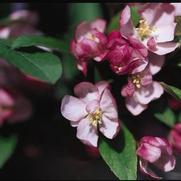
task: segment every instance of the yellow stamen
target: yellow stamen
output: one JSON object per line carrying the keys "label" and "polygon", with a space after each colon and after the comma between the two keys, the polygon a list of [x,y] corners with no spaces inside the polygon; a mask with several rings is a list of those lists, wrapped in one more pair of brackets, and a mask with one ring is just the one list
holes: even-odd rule
{"label": "yellow stamen", "polygon": [[139,28],[138,26],[137,31],[142,40],[144,40],[144,39],[149,37],[152,33],[154,30],[155,32],[155,28],[151,27],[150,26],[147,21],[143,19],[144,20],[140,20],[139,23]]}
{"label": "yellow stamen", "polygon": [[93,127],[97,128],[98,124],[101,124],[102,122],[102,112],[100,108],[97,108],[95,112],[89,114],[89,119],[90,123]]}
{"label": "yellow stamen", "polygon": [[99,43],[99,39],[94,35],[90,33],[87,33],[86,36],[87,39],[92,40],[98,43]]}
{"label": "yellow stamen", "polygon": [[139,88],[137,89],[141,88],[141,79],[140,75],[134,75],[132,76],[132,80],[133,84],[137,87],[135,88]]}

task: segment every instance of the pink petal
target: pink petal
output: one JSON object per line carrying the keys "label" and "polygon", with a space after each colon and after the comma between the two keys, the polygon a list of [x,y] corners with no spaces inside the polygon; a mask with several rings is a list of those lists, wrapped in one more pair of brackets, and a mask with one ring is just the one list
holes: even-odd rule
{"label": "pink petal", "polygon": [[121,95],[125,97],[129,96],[133,96],[133,95],[135,91],[135,87],[133,83],[131,82],[133,81],[129,81],[127,82],[129,83],[124,86],[123,87],[121,91]]}
{"label": "pink petal", "polygon": [[175,16],[181,16],[181,3],[170,3],[174,6],[175,10],[174,12]]}
{"label": "pink petal", "polygon": [[8,27],[9,28],[4,28],[0,29],[0,38],[8,38],[10,34],[10,28]]}
{"label": "pink petal", "polygon": [[13,106],[14,104],[14,100],[13,99],[8,92],[2,89],[0,89],[0,103],[1,107],[3,105],[9,106]]}
{"label": "pink petal", "polygon": [[164,25],[169,24],[174,22],[174,15],[173,6],[169,5],[168,3],[163,6],[160,2],[160,4],[154,4],[150,3],[150,5],[143,11],[141,15],[142,15],[143,18],[147,21],[149,25],[154,26],[157,28],[158,27]]}
{"label": "pink petal", "polygon": [[174,169],[176,164],[176,161],[174,156],[172,155],[167,155],[169,154],[164,155],[164,152],[161,158],[162,159],[157,160],[154,164],[156,166],[161,170],[165,171],[163,172],[168,172]]}
{"label": "pink petal", "polygon": [[112,95],[109,89],[105,89],[105,90],[102,94],[102,96],[100,100],[100,107],[102,111],[105,115],[106,116],[110,119],[114,119],[117,120],[118,118],[117,108],[115,100]]}
{"label": "pink petal", "polygon": [[108,117],[103,114],[102,119],[102,123],[99,128],[100,132],[102,132],[103,135],[108,138],[111,139],[115,137],[119,131],[120,126],[118,118],[117,120],[112,120],[108,118]]}
{"label": "pink petal", "polygon": [[174,39],[174,35],[176,24],[177,23],[172,23],[170,24],[162,25],[158,27],[156,27],[156,33],[158,36],[156,38],[156,42],[159,43],[171,41]]}
{"label": "pink petal", "polygon": [[149,53],[149,59],[148,57],[149,61],[149,67],[152,75],[153,75],[159,72],[161,69],[165,61],[165,56],[161,55],[158,55],[154,53]]}
{"label": "pink petal", "polygon": [[86,107],[86,111],[89,113],[92,113],[96,111],[96,109],[98,109],[100,107],[99,102],[98,100],[94,100],[90,102],[89,102]]}
{"label": "pink petal", "polygon": [[82,82],[78,84],[74,87],[74,94],[86,103],[87,103],[93,100],[99,100],[99,95],[98,88],[96,86],[89,82]]}
{"label": "pink petal", "polygon": [[[140,61],[140,65],[139,63],[138,66],[131,71],[131,74],[135,74],[143,71],[144,69],[145,71],[146,66],[147,68],[148,62],[145,58],[145,60],[138,60]],[[141,62],[142,62],[142,63],[141,64]]]}
{"label": "pink petal", "polygon": [[78,121],[86,116],[87,114],[85,107],[85,106],[84,102],[76,98],[77,97],[69,96],[68,95],[64,97],[61,104],[61,112],[63,116],[67,119],[71,121],[75,121],[74,122]]}
{"label": "pink petal", "polygon": [[129,37],[134,35],[134,27],[131,20],[131,16],[130,7],[127,5],[123,10],[121,14],[120,24],[121,28],[120,26],[120,31],[123,37]]}
{"label": "pink petal", "polygon": [[151,167],[150,169],[148,165],[149,163],[148,162],[142,159],[140,159],[139,162],[141,172],[155,179],[162,179],[162,177],[158,177],[151,169]]}
{"label": "pink petal", "polygon": [[83,22],[77,26],[75,33],[75,37],[76,41],[80,42],[82,40],[86,34],[87,33],[91,30],[90,24],[87,22]]}
{"label": "pink petal", "polygon": [[87,117],[83,119],[79,122],[77,129],[77,135],[76,135],[78,139],[79,139],[85,144],[91,146],[97,147],[98,137],[97,129],[93,127],[92,126],[89,121],[88,117]]}
{"label": "pink petal", "polygon": [[166,42],[164,43],[158,43],[156,47],[156,51],[155,49],[154,51],[150,50],[151,51],[154,53],[158,54],[159,55],[164,55],[169,53],[175,50],[178,46],[178,44],[173,42]]}
{"label": "pink petal", "polygon": [[151,163],[152,163],[158,160],[161,156],[161,148],[156,147],[148,143],[141,143],[141,144],[137,150],[137,154],[143,159],[150,162]]}
{"label": "pink petal", "polygon": [[137,101],[139,101],[140,104],[147,104],[152,101],[159,98],[164,92],[164,89],[163,88],[158,82],[154,81],[151,85],[145,87],[141,87],[140,89],[135,92],[135,94]]}
{"label": "pink petal", "polygon": [[99,95],[103,95],[102,94],[105,89],[110,87],[109,83],[106,81],[100,81],[98,82],[94,85],[98,88],[99,94]]}
{"label": "pink petal", "polygon": [[[2,125],[4,121],[12,115],[13,111],[14,101],[12,97],[4,90],[2,89],[0,89],[0,126]],[[8,107],[5,109],[3,109],[3,107]]]}
{"label": "pink petal", "polygon": [[91,28],[96,28],[98,31],[103,33],[105,29],[106,25],[106,21],[102,19],[98,19],[96,20],[90,23],[92,24],[91,25],[90,24]]}
{"label": "pink petal", "polygon": [[155,18],[154,20],[156,20],[152,22],[152,25],[156,27],[157,28],[161,26],[162,26],[166,25],[171,24],[173,23],[175,18],[174,15],[174,9],[172,5],[168,3],[164,4],[163,2],[160,6],[159,5],[156,11]]}
{"label": "pink petal", "polygon": [[136,101],[134,96],[130,97],[127,97],[126,100],[126,106],[129,111],[135,116],[139,115],[140,113],[144,111],[147,107],[147,105],[140,104],[138,101]]}

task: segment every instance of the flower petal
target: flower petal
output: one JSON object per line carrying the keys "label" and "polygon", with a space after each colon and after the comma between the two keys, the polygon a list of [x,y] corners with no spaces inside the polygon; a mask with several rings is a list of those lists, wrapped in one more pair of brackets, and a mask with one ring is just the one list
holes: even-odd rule
{"label": "flower petal", "polygon": [[134,28],[133,24],[131,20],[131,16],[130,7],[127,5],[123,10],[121,14],[120,24],[121,28],[120,26],[120,31],[123,37],[129,37],[134,35]]}
{"label": "flower petal", "polygon": [[89,102],[93,100],[99,100],[99,95],[98,88],[96,86],[89,82],[82,82],[78,84],[74,87],[74,94],[87,104]]}
{"label": "flower petal", "polygon": [[174,6],[175,10],[175,16],[181,16],[181,3],[170,3]]}
{"label": "flower petal", "polygon": [[156,45],[156,49],[152,50],[150,48],[150,52],[151,50],[152,52],[157,54],[160,55],[164,55],[169,53],[175,50],[178,46],[178,44],[174,42],[166,42],[164,43],[159,43]]}
{"label": "flower petal", "polygon": [[91,126],[90,122],[89,121],[88,117],[84,118],[86,119],[82,119],[78,125],[77,130],[77,135],[76,135],[78,139],[79,139],[85,144],[91,146],[97,147],[98,137],[97,129]]}
{"label": "flower petal", "polygon": [[150,53],[149,55],[149,59],[148,57],[150,63],[149,66],[152,76],[153,75],[159,72],[161,69],[165,61],[165,56],[161,55],[158,55],[154,53]]}
{"label": "flower petal", "polygon": [[118,118],[117,108],[115,100],[112,95],[109,89],[105,89],[105,90],[102,95],[100,102],[100,107],[103,113],[106,116],[110,119],[114,119],[117,120]]}
{"label": "flower petal", "polygon": [[103,114],[102,119],[102,123],[99,128],[100,132],[102,132],[103,135],[108,138],[111,139],[115,137],[119,131],[120,126],[118,118],[117,120],[112,120],[108,118],[108,117]]}
{"label": "flower petal", "polygon": [[107,81],[100,81],[98,82],[94,85],[98,88],[99,94],[100,95],[102,95],[103,91],[107,88],[109,88],[110,85],[109,84]]}
{"label": "flower petal", "polygon": [[163,154],[161,158],[162,159],[157,160],[154,164],[156,166],[161,170],[165,171],[163,172],[168,172],[174,169],[176,164],[176,161],[174,156],[172,155],[165,154],[165,155]]}
{"label": "flower petal", "polygon": [[168,24],[160,26],[156,28],[156,32],[158,36],[156,36],[156,42],[159,43],[171,41],[174,39],[174,35],[176,24],[177,23],[170,23],[172,24]]}
{"label": "flower petal", "polygon": [[139,115],[140,113],[144,111],[147,107],[147,105],[140,104],[137,100],[136,102],[136,100],[134,96],[134,95],[131,97],[127,97],[126,100],[126,106],[129,111],[135,116]]}
{"label": "flower petal", "polygon": [[106,21],[102,19],[96,19],[95,21],[91,22],[91,28],[96,28],[98,31],[103,33],[105,29],[106,25]]}
{"label": "flower petal", "polygon": [[158,160],[161,156],[161,148],[154,146],[148,143],[141,143],[138,149],[137,150],[137,154],[143,159],[151,163],[152,163]]}
{"label": "flower petal", "polygon": [[71,121],[75,121],[74,122],[78,121],[87,115],[87,112],[86,111],[84,102],[76,98],[77,97],[69,96],[68,95],[64,97],[62,101],[61,108],[61,112],[63,116],[67,119]]}
{"label": "flower petal", "polygon": [[155,179],[162,179],[162,177],[158,177],[151,169],[151,167],[150,169],[148,165],[149,163],[148,162],[142,159],[139,160],[140,170],[141,172]]}
{"label": "flower petal", "polygon": [[89,32],[91,30],[90,23],[83,21],[85,22],[80,23],[77,27],[75,33],[75,37],[76,41],[80,42],[84,37],[88,31]]}
{"label": "flower petal", "polygon": [[137,101],[139,101],[140,104],[147,104],[152,101],[159,98],[163,93],[164,91],[163,87],[157,82],[155,80],[152,84],[145,87],[141,87],[140,89],[135,92],[135,94]]}

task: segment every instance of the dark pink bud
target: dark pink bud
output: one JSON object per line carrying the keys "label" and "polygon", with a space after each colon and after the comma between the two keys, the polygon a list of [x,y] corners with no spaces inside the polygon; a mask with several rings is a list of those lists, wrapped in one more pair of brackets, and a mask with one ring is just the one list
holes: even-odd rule
{"label": "dark pink bud", "polygon": [[[106,46],[107,42],[107,38],[103,33],[103,32],[105,28],[105,21],[100,19],[97,20],[89,23],[85,22],[84,22],[79,25],[78,26],[75,33],[75,37],[73,41],[72,39],[71,46],[71,51],[77,60],[77,66],[79,70],[83,71],[83,72],[85,75],[87,71],[83,69],[85,69],[85,64],[87,64],[88,60],[93,59],[98,62],[103,60],[105,57],[107,53]],[[84,67],[81,66],[84,65]]]}
{"label": "dark pink bud", "polygon": [[140,165],[141,171],[150,176],[154,178],[158,178],[160,177],[156,176],[154,172],[149,168],[149,164],[152,164],[162,171],[167,172],[173,170],[175,167],[176,162],[175,157],[174,157],[172,152],[172,148],[168,141],[166,139],[158,137],[146,136],[141,139],[137,150],[137,154],[140,158]]}
{"label": "dark pink bud", "polygon": [[181,123],[179,123],[175,125],[171,131],[169,135],[169,140],[170,142],[177,152],[181,153]]}

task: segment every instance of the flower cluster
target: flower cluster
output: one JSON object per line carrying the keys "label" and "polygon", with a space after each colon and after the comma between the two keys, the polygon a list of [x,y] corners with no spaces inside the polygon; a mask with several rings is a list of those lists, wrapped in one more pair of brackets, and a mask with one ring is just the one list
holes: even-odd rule
{"label": "flower cluster", "polygon": [[[30,89],[34,84],[36,88],[42,87],[42,89],[47,88],[42,81],[28,75],[24,75],[13,66],[9,64],[4,60],[0,58],[0,126],[7,120],[12,123],[26,120],[31,116],[32,112],[32,106],[30,101],[23,95],[23,91],[21,89],[22,85],[26,86],[27,84]],[[11,14],[7,18],[7,25],[0,25],[0,38],[4,39],[9,38],[15,38],[21,35],[25,35],[40,34],[40,32],[36,30],[35,25],[37,24],[38,18],[36,14],[27,10],[19,10],[21,11],[16,11]]]}
{"label": "flower cluster", "polygon": [[[123,8],[120,14],[119,25],[119,30],[115,30],[106,34],[106,20],[100,19],[90,22],[83,22],[76,27],[75,36],[71,43],[71,53],[75,56],[77,63],[77,67],[86,77],[89,60],[93,59],[98,62],[107,61],[112,71],[118,76],[127,75],[127,83],[119,90],[121,96],[125,97],[126,106],[129,112],[136,116],[143,112],[151,101],[158,99],[165,92],[159,81],[154,81],[153,76],[161,70],[165,61],[165,55],[174,51],[180,45],[174,41],[175,36],[176,20],[176,16],[180,15],[181,4],[173,3],[148,3],[144,4],[138,3],[131,3]],[[110,92],[108,84],[105,80],[94,84],[87,82],[82,82],[75,86],[74,93],[78,98],[71,96],[65,96],[62,101],[61,112],[64,117],[69,120],[72,126],[77,128],[77,138],[87,145],[96,147],[98,139],[98,130],[106,137],[110,139],[114,138],[119,130],[119,120],[116,106],[116,102]],[[141,139],[137,150],[137,154],[140,158],[140,166],[142,171],[151,177],[158,178],[153,171],[149,169],[149,165],[152,164],[165,172],[173,170],[175,166],[175,158],[173,155],[172,146],[166,139],[157,137],[146,136]],[[132,20],[131,9],[132,5],[137,8],[139,16],[139,21],[136,26]],[[171,133],[172,141],[174,146],[178,137],[178,132],[176,127]],[[180,145],[175,146],[180,149]]]}

